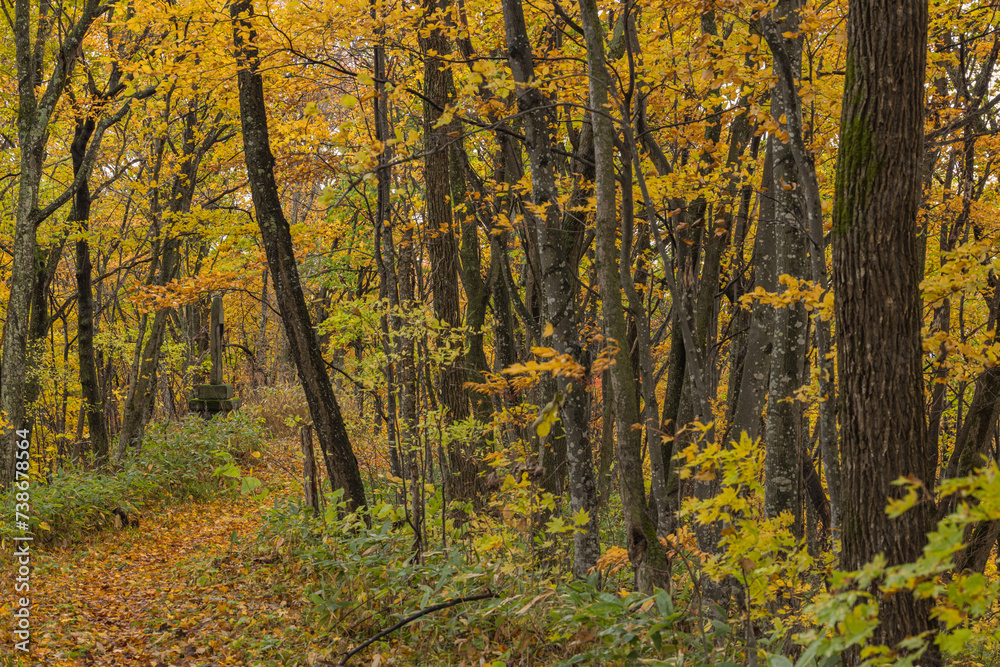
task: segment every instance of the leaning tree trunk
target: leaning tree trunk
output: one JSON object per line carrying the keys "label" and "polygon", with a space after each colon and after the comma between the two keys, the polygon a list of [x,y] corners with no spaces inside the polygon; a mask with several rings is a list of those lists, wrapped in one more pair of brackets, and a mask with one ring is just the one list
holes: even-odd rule
{"label": "leaning tree trunk", "polygon": [[[148,336],[144,342],[138,362],[136,374],[132,381],[122,412],[122,426],[115,455],[116,461],[122,462],[130,448],[140,448],[146,427],[152,417],[155,406],[156,387],[160,353],[166,330],[170,310],[163,309],[156,312],[153,317]],[[170,238],[163,241],[160,259],[160,269],[156,284],[165,285],[173,279],[179,264],[179,239]]]}
{"label": "leaning tree trunk", "polygon": [[282,210],[274,175],[274,159],[269,142],[266,107],[255,30],[252,25],[253,7],[251,0],[238,0],[231,5],[238,69],[239,102],[245,154],[252,198],[290,351],[296,364],[333,488],[342,488],[349,507],[357,509],[366,505],[365,492],[360,472],[311,322],[294,254],[290,228]]}
{"label": "leaning tree trunk", "polygon": [[[153,317],[148,339],[144,342],[136,374],[131,383],[123,411],[122,425],[115,457],[120,463],[130,448],[140,448],[146,427],[154,413],[159,361],[170,313],[169,309],[158,310]],[[200,146],[194,141],[198,117],[193,102],[183,117],[183,128],[181,134],[182,157],[178,175],[172,179],[167,207],[171,218],[189,212],[193,200],[197,169],[200,156],[218,134],[218,128],[207,135]],[[152,191],[151,212],[158,227],[164,234],[159,257],[160,267],[154,283],[163,287],[174,279],[180,267],[180,254],[181,240],[163,223],[166,218],[160,202],[161,190],[157,188]],[[153,173],[160,173],[165,142],[160,142],[155,149],[157,163]]]}
{"label": "leaning tree trunk", "polygon": [[[891,482],[911,475],[931,486],[936,462],[926,457],[917,214],[921,197],[921,163],[923,152],[924,90],[928,12],[926,0],[850,0],[848,17],[847,62],[833,217],[833,278],[837,332],[842,467],[842,567],[857,571],[881,552],[891,566],[917,560],[934,519],[934,502],[922,502],[896,519],[885,513],[886,502],[904,492]],[[909,590],[886,595],[873,591],[879,601],[879,625],[871,642],[893,646],[907,637],[923,636],[932,642],[918,664],[940,665],[940,656],[932,640],[937,628],[930,616],[931,600],[917,600]],[[846,655],[848,663],[858,664],[859,650]]]}

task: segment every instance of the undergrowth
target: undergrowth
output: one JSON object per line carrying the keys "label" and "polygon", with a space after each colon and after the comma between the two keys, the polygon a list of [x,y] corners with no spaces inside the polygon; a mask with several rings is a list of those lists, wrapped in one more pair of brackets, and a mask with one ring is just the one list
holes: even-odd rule
{"label": "undergrowth", "polygon": [[[116,525],[114,511],[120,510],[129,516],[140,515],[165,503],[205,500],[219,493],[231,492],[232,485],[214,475],[218,467],[232,461],[246,462],[259,455],[263,443],[260,425],[254,417],[236,413],[229,417],[206,420],[191,416],[180,422],[156,424],[148,428],[140,451],[130,453],[120,467],[111,466],[102,472],[73,465],[57,469],[48,481],[32,479],[30,490],[30,517],[31,531],[38,542],[67,545],[89,535]],[[0,523],[0,541],[5,542],[18,534],[12,522]],[[13,502],[9,495],[3,501],[5,506]]]}
{"label": "undergrowth", "polygon": [[558,569],[547,569],[529,561],[522,564],[475,549],[473,540],[464,540],[414,556],[412,530],[402,520],[402,510],[386,502],[367,510],[370,526],[357,513],[340,518],[335,497],[319,519],[301,511],[298,501],[285,499],[270,512],[260,539],[284,559],[290,575],[302,580],[311,621],[326,637],[330,646],[322,658],[336,665],[348,650],[396,623],[431,606],[484,595],[489,597],[447,607],[420,617],[359,653],[351,664],[370,664],[375,654],[391,664],[480,665],[626,665],[637,664],[734,665],[736,646],[729,624],[698,619],[689,604],[678,603],[664,590],[650,596],[624,590],[613,592],[601,586],[601,573],[595,572],[585,581],[575,581]]}
{"label": "undergrowth", "polygon": [[259,419],[264,433],[271,438],[277,439],[295,437],[299,436],[301,424],[311,423],[308,407],[302,387],[296,384],[286,384],[274,386],[258,387],[248,394],[244,410],[252,414]]}
{"label": "undergrowth", "polygon": [[[941,493],[967,499],[931,533],[920,560],[891,567],[880,557],[858,572],[838,571],[833,556],[812,557],[804,540],[794,537],[790,517],[765,518],[757,501],[762,458],[753,454],[752,442],[744,438],[727,449],[690,447],[679,455],[682,477],[697,473],[719,477],[722,489],[713,499],[684,501],[680,528],[664,542],[671,561],[670,590],[644,595],[633,591],[626,551],[609,545],[587,581],[572,580],[565,560],[545,557],[552,543],[570,537],[574,527],[556,516],[541,531],[533,517],[544,504],[530,483],[506,482],[491,506],[478,513],[463,507],[462,519],[430,520],[440,510],[434,497],[429,498],[424,548],[419,554],[404,510],[393,502],[374,503],[366,515],[346,514],[334,495],[320,518],[303,511],[296,499],[284,499],[270,511],[261,535],[262,545],[284,563],[286,574],[301,587],[310,622],[329,646],[318,664],[338,664],[346,652],[422,610],[444,605],[365,647],[354,664],[517,665],[767,665],[771,667],[834,667],[851,647],[859,646],[863,665],[916,665],[928,648],[929,637],[913,637],[896,646],[868,645],[878,623],[878,594],[911,594],[932,600],[941,627],[934,640],[948,665],[995,665],[1000,636],[996,622],[1000,587],[979,573],[954,573],[951,556],[961,549],[966,526],[1000,518],[1000,471],[991,465],[966,478],[942,483]],[[725,526],[718,552],[700,552],[692,528],[713,523]],[[895,517],[919,501],[918,489],[909,488],[905,498],[887,509]],[[698,600],[710,580],[724,593],[722,601]],[[450,604],[477,595],[487,598]]]}

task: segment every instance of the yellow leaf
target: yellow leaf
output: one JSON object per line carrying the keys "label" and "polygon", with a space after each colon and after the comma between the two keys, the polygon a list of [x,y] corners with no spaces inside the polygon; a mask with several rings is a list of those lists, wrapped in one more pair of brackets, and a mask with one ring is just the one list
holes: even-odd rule
{"label": "yellow leaf", "polygon": [[703,466],[700,471],[695,474],[694,477],[696,480],[703,481],[713,481],[716,477],[716,473],[712,468],[707,466]]}
{"label": "yellow leaf", "polygon": [[543,337],[547,337],[552,336],[554,332],[554,328],[551,322],[546,322],[543,332]]}
{"label": "yellow leaf", "polygon": [[50,526],[45,522],[43,521],[39,523],[39,527],[44,530],[48,531],[52,531],[51,530]]}
{"label": "yellow leaf", "polygon": [[344,95],[341,99],[341,105],[345,108],[349,109],[354,108],[358,103],[358,99],[351,95]]}

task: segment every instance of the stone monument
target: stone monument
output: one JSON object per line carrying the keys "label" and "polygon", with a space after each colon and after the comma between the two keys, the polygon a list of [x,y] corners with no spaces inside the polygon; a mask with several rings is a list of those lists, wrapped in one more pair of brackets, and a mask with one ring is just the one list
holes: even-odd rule
{"label": "stone monument", "polygon": [[189,409],[207,419],[217,414],[226,413],[237,410],[241,404],[240,400],[234,397],[234,386],[223,382],[223,354],[225,327],[222,295],[216,295],[212,297],[210,324],[210,349],[211,367],[208,384],[194,385],[195,397],[189,401]]}

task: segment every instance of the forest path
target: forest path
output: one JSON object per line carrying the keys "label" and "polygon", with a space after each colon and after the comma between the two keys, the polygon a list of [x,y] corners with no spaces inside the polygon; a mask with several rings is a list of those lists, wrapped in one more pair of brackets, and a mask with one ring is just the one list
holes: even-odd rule
{"label": "forest path", "polygon": [[[312,644],[305,628],[299,628],[301,596],[289,582],[274,554],[259,556],[255,541],[263,520],[263,511],[273,505],[273,496],[258,502],[244,497],[221,497],[205,503],[188,503],[166,507],[158,514],[142,516],[141,527],[103,534],[90,543],[63,550],[35,551],[35,571],[32,578],[33,618],[31,659],[22,664],[54,665],[99,665],[161,667],[176,665],[208,666],[266,664],[300,664]],[[255,473],[280,495],[292,492],[292,476],[299,464],[291,454],[281,460],[267,454]]]}

